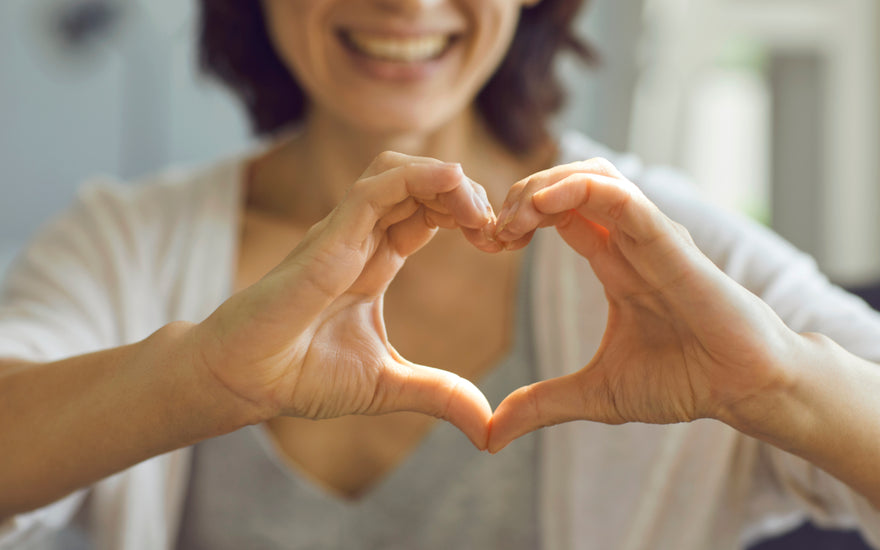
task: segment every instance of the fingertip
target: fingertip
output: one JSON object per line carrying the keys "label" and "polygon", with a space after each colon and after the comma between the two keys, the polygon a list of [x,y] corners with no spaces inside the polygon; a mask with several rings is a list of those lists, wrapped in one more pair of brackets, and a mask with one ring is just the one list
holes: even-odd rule
{"label": "fingertip", "polygon": [[488,451],[492,454],[496,454],[505,448],[516,438],[530,430],[523,431],[519,433],[524,425],[522,419],[518,419],[516,413],[517,407],[514,402],[518,399],[518,391],[515,391],[506,398],[499,404],[490,420],[488,430]]}
{"label": "fingertip", "polygon": [[495,429],[495,417],[494,414],[489,423],[488,429],[487,446],[486,450],[492,455],[496,454],[502,450],[507,446],[508,442],[504,441],[497,437],[497,432]]}
{"label": "fingertip", "polygon": [[484,211],[487,221],[492,221],[493,223],[496,219],[494,209],[489,200],[485,188],[470,178],[466,178],[471,184],[473,192],[477,195],[480,205]]}
{"label": "fingertip", "polygon": [[502,244],[493,238],[495,236],[487,235],[485,230],[473,229],[462,227],[461,230],[467,240],[478,249],[484,252],[491,253],[496,253],[501,251],[504,249]]}
{"label": "fingertip", "polygon": [[472,382],[462,378],[457,385],[463,398],[460,402],[465,408],[451,407],[448,411],[448,416],[447,420],[457,426],[469,439],[478,450],[487,450],[489,439],[489,424],[492,418],[492,408],[487,398]]}
{"label": "fingertip", "polygon": [[451,171],[461,176],[464,176],[462,165],[458,162],[445,162],[441,165]]}
{"label": "fingertip", "polygon": [[488,451],[489,439],[488,432],[485,437],[481,437],[477,439],[469,437],[471,442],[478,451]]}
{"label": "fingertip", "polygon": [[518,238],[512,240],[506,241],[502,241],[503,246],[505,251],[516,251],[525,248],[531,241],[534,235],[535,231],[531,231],[528,233]]}
{"label": "fingertip", "polygon": [[495,231],[495,238],[503,238],[508,227],[515,219],[520,206],[518,201],[509,206],[504,206],[497,220]]}

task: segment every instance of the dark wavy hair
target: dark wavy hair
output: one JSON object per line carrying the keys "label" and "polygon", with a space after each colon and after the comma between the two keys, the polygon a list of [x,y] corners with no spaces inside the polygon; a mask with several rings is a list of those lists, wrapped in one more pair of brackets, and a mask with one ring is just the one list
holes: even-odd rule
{"label": "dark wavy hair", "polygon": [[[557,54],[568,49],[587,62],[596,61],[593,50],[576,37],[572,28],[574,17],[586,0],[542,0],[535,5],[524,8],[514,38],[505,58],[476,98],[477,108],[494,134],[510,151],[523,154],[546,142],[548,136],[547,119],[563,105],[564,90],[553,69]],[[269,36],[263,13],[262,2],[255,0],[201,0],[201,26],[199,36],[199,64],[203,72],[222,81],[244,102],[251,119],[253,131],[258,135],[266,135],[302,121],[308,98],[277,54]]]}

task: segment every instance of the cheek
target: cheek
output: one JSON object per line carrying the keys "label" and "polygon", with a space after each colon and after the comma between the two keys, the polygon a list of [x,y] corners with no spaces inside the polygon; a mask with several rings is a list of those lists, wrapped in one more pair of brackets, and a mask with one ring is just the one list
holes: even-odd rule
{"label": "cheek", "polygon": [[315,0],[264,0],[263,3],[267,29],[275,51],[278,56],[299,82],[305,85],[314,80],[314,72],[322,67],[322,58],[320,45],[318,41],[320,35],[316,31],[318,21],[322,18],[321,6],[322,2]]}
{"label": "cheek", "polygon": [[473,58],[474,65],[479,67],[483,79],[488,80],[506,55],[514,36],[519,19],[520,3],[507,0],[489,0],[476,7],[473,14],[475,34],[471,54]]}

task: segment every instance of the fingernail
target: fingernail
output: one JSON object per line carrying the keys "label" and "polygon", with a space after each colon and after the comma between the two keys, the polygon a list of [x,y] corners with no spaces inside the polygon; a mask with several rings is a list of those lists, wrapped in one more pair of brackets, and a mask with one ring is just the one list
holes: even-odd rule
{"label": "fingernail", "polygon": [[475,193],[479,198],[485,210],[494,218],[494,209],[489,201],[484,188],[469,178],[468,179],[473,187]]}
{"label": "fingernail", "polygon": [[502,220],[506,218],[510,210],[510,205],[504,204],[499,212],[496,216],[496,227],[499,227]]}
{"label": "fingernail", "polygon": [[463,169],[461,164],[456,162],[447,162],[443,165],[456,170],[460,175],[464,176],[464,174]]}
{"label": "fingernail", "polygon": [[515,203],[499,216],[499,220],[501,220],[497,227],[496,232],[496,236],[502,232],[514,219],[519,208],[519,201]]}
{"label": "fingernail", "polygon": [[490,220],[482,229],[482,233],[487,240],[491,242],[497,242],[497,239],[495,237],[496,223],[494,220]]}
{"label": "fingernail", "polygon": [[483,214],[487,219],[491,219],[492,209],[491,205],[488,203],[487,199],[482,196],[479,192],[474,189],[472,192],[472,201],[477,210]]}

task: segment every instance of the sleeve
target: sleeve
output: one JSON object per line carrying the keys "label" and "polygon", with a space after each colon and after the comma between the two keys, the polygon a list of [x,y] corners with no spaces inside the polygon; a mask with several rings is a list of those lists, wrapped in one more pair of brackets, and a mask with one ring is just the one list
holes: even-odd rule
{"label": "sleeve", "polygon": [[[684,179],[668,170],[649,170],[644,173],[639,183],[646,193],[665,213],[688,229],[699,248],[729,275],[765,301],[794,331],[822,333],[853,353],[880,365],[880,315],[861,300],[829,282],[819,271],[813,259],[796,249],[773,232],[741,216],[703,202]],[[794,510],[807,515],[822,527],[859,528],[871,543],[880,548],[880,511],[873,508],[867,500],[844,484],[807,461],[763,443],[759,453],[758,469],[760,481],[755,483],[752,515],[756,521],[759,516],[790,513]]]}
{"label": "sleeve", "polygon": [[[33,361],[52,361],[122,344],[120,308],[129,289],[123,283],[130,260],[130,245],[126,242],[132,234],[131,220],[113,209],[112,193],[106,185],[90,185],[82,189],[74,206],[43,229],[13,264],[0,292],[0,357]],[[11,518],[0,524],[0,549],[13,548],[63,526],[75,515],[87,491],[83,490],[36,511]]]}

